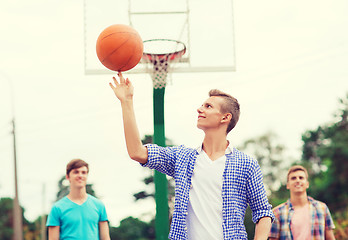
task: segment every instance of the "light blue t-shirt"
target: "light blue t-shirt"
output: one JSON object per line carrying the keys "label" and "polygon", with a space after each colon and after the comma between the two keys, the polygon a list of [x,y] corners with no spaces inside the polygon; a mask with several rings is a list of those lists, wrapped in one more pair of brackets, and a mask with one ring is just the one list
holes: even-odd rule
{"label": "light blue t-shirt", "polygon": [[99,222],[108,221],[106,210],[104,205],[101,201],[94,197],[88,194],[87,200],[82,204],[80,205],[73,202],[67,197],[65,197],[58,201],[54,204],[50,213],[48,217],[46,226],[60,226],[60,240],[71,239],[78,239],[99,240]]}

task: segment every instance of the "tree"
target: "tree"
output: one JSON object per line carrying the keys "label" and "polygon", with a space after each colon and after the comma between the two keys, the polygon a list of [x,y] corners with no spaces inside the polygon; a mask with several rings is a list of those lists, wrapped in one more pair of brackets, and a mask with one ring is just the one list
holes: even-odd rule
{"label": "tree", "polygon": [[[45,214],[46,215],[42,215],[35,219],[34,222],[31,223],[31,227],[32,231],[34,237],[28,239],[35,239],[42,240],[44,236],[40,235],[43,234],[44,234],[46,238],[44,239],[48,239],[48,228],[44,225],[46,225],[47,217],[49,217]],[[44,227],[44,229],[41,228]],[[41,232],[44,231],[43,233]],[[43,224],[42,222],[43,220]]]}
{"label": "tree", "polygon": [[[1,198],[0,201],[0,239],[3,240],[12,240],[13,230],[13,199],[9,198]],[[33,226],[24,216],[24,212],[25,212],[24,208],[20,207],[22,208],[23,229],[23,233],[24,239],[35,239],[31,236],[34,236],[33,227]]]}
{"label": "tree", "polygon": [[[292,162],[289,158],[288,161],[284,155],[285,146],[278,144],[277,135],[272,132],[268,132],[263,135],[247,140],[240,146],[238,148],[251,155],[257,160],[263,173],[263,177],[266,190],[268,196],[270,201],[274,206],[285,200],[288,196],[287,190],[282,188],[282,181],[287,166]],[[252,214],[249,206],[245,215],[245,219],[244,224],[245,224],[249,239],[253,239],[254,237],[255,224],[252,221]]]}
{"label": "tree", "polygon": [[110,236],[112,240],[150,240],[155,239],[154,220],[149,223],[144,222],[136,218],[130,217],[129,217],[122,220],[119,227],[111,227],[110,230]]}
{"label": "tree", "polygon": [[9,198],[1,198],[0,201],[0,239],[6,240],[7,239],[11,240],[10,239],[12,238],[13,230],[13,225],[12,227],[13,219],[13,199]]}
{"label": "tree", "polygon": [[334,114],[334,121],[330,123],[321,125],[315,130],[308,130],[302,135],[303,145],[302,161],[307,167],[309,171],[311,186],[309,190],[310,195],[318,199],[327,203],[331,211],[339,211],[345,209],[348,203],[348,146],[348,93],[345,99],[339,99],[339,108],[336,114]]}

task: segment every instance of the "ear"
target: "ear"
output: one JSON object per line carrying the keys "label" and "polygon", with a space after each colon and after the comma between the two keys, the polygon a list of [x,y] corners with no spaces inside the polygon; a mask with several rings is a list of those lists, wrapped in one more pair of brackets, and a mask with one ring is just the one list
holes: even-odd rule
{"label": "ear", "polygon": [[309,187],[309,181],[307,179],[306,188],[307,190]]}
{"label": "ear", "polygon": [[69,179],[69,175],[66,174],[65,177],[68,181]]}
{"label": "ear", "polygon": [[286,188],[289,189],[289,183],[287,181]]}
{"label": "ear", "polygon": [[230,122],[232,118],[232,114],[230,113],[226,113],[223,115],[222,122]]}

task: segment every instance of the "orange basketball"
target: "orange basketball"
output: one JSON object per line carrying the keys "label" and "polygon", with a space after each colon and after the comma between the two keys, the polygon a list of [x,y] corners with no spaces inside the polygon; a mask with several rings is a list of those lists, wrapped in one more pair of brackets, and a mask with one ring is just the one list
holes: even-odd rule
{"label": "orange basketball", "polygon": [[116,24],[108,27],[102,31],[97,40],[96,47],[96,52],[99,59],[102,64],[106,67],[111,70],[118,71],[126,71],[133,68],[138,64],[142,57],[143,53],[143,42],[138,32],[133,28],[127,25]]}

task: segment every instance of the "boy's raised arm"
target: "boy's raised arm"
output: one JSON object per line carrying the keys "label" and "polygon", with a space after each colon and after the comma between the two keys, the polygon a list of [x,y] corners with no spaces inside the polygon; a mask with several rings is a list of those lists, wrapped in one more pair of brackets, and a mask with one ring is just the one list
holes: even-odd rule
{"label": "boy's raised arm", "polygon": [[127,77],[125,80],[121,72],[118,72],[119,82],[114,76],[113,78],[114,86],[111,82],[109,84],[116,96],[120,101],[122,110],[124,130],[125,137],[127,149],[130,158],[141,163],[147,163],[148,153],[147,148],[142,144],[137,125],[134,111],[133,100],[133,86]]}

